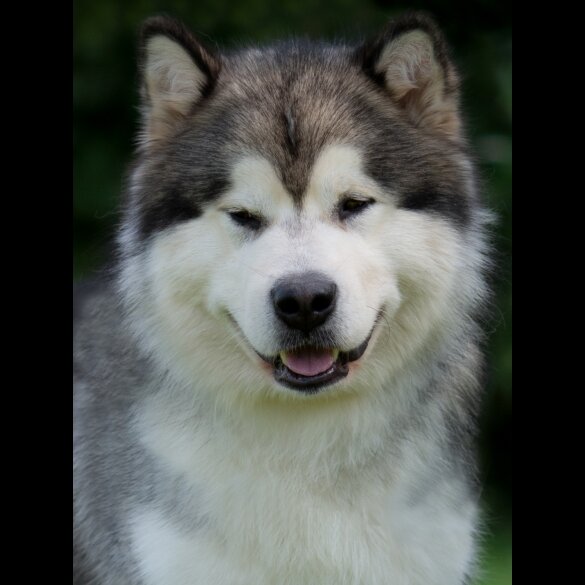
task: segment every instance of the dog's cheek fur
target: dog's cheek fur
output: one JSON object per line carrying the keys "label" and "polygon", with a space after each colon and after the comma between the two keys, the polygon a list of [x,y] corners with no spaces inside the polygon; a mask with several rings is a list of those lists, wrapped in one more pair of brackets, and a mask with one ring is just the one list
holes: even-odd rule
{"label": "dog's cheek fur", "polygon": [[469,316],[481,300],[474,291],[474,286],[481,278],[477,268],[482,264],[470,256],[478,247],[466,248],[466,241],[472,233],[461,237],[451,225],[439,217],[401,210],[397,210],[388,226],[389,238],[384,242],[387,256],[393,258],[403,300],[400,310],[395,315],[388,340],[394,356],[399,356],[396,367],[406,359],[415,356],[424,345],[431,347],[465,330],[470,323]]}
{"label": "dog's cheek fur", "polygon": [[208,304],[210,280],[219,265],[229,268],[233,250],[223,234],[218,219],[205,214],[201,218],[175,226],[154,236],[147,251],[125,262],[126,281],[134,283],[126,291],[131,323],[146,350],[167,369],[171,370],[180,381],[190,385],[196,379],[207,391],[216,392],[240,377],[253,387],[266,385],[266,378],[243,353],[235,337],[232,344],[229,336],[230,324],[226,314],[211,312]]}
{"label": "dog's cheek fur", "polygon": [[[401,310],[395,317],[399,327],[397,332],[403,345],[404,340],[412,339],[414,345],[427,338],[432,329],[445,326],[445,322],[452,319],[451,311],[453,307],[453,289],[458,270],[460,249],[457,235],[448,223],[438,218],[419,213],[397,210],[388,226],[388,237],[384,243],[386,253],[394,262],[404,300]],[[405,353],[412,353],[415,347],[404,348]]]}

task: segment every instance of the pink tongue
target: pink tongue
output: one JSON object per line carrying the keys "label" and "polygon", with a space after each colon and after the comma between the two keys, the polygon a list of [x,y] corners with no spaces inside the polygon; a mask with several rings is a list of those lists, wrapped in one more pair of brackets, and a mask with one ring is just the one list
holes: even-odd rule
{"label": "pink tongue", "polygon": [[283,363],[292,371],[300,375],[307,376],[314,376],[324,372],[331,368],[334,362],[332,350],[321,350],[313,348],[308,348],[290,352],[283,352],[282,357]]}

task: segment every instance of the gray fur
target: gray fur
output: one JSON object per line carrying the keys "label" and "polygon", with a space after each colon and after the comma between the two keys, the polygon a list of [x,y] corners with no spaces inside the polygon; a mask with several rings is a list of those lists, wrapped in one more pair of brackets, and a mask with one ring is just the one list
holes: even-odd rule
{"label": "gray fur", "polygon": [[[124,583],[130,585],[142,583],[135,573],[124,514],[138,505],[153,506],[165,512],[187,531],[205,527],[205,517],[189,515],[193,496],[184,486],[184,478],[168,473],[141,445],[133,431],[133,408],[150,395],[155,395],[164,384],[165,374],[157,372],[136,346],[132,337],[123,325],[124,319],[117,297],[107,282],[98,282],[90,289],[76,294],[80,304],[74,337],[74,419],[75,563],[77,572],[87,571],[75,584],[93,583],[89,577],[93,570],[98,577],[96,583]],[[115,575],[115,581],[104,580],[104,575]]]}

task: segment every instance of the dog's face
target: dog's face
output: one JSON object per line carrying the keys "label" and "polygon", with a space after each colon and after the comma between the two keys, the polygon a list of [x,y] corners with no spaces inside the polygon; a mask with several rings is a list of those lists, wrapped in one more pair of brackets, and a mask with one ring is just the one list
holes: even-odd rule
{"label": "dog's face", "polygon": [[193,381],[219,393],[303,398],[374,389],[458,320],[458,312],[473,294],[473,282],[461,278],[467,263],[464,237],[471,237],[473,187],[470,164],[462,154],[456,98],[456,78],[437,30],[427,21],[418,19],[388,28],[375,42],[357,48],[286,44],[263,52],[251,50],[223,58],[213,56],[177,23],[157,19],[145,27],[143,52],[145,125],[139,161],[132,176],[126,222],[121,238],[124,266],[122,283],[136,325],[146,345],[186,381]]}

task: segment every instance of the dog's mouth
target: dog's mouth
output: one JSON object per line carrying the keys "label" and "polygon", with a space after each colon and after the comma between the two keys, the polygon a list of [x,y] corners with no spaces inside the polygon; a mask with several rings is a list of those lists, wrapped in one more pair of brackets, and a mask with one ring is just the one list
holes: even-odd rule
{"label": "dog's mouth", "polygon": [[[350,371],[350,364],[359,360],[366,351],[378,324],[384,313],[384,308],[381,308],[367,337],[360,345],[349,351],[342,351],[338,348],[321,346],[309,343],[280,351],[277,355],[270,357],[263,355],[250,345],[250,349],[269,366],[275,380],[282,385],[291,389],[307,394],[316,394],[323,388],[333,384],[347,377]],[[228,311],[228,317],[244,339],[245,337],[235,318]]]}
{"label": "dog's mouth", "polygon": [[356,348],[346,353],[334,348],[320,348],[308,345],[297,349],[281,351],[276,357],[271,359],[259,354],[261,358],[272,366],[275,380],[286,387],[309,394],[316,393],[326,386],[336,383],[347,376],[349,372],[349,364],[361,358],[365,351],[371,338],[371,333],[366,340]]}

